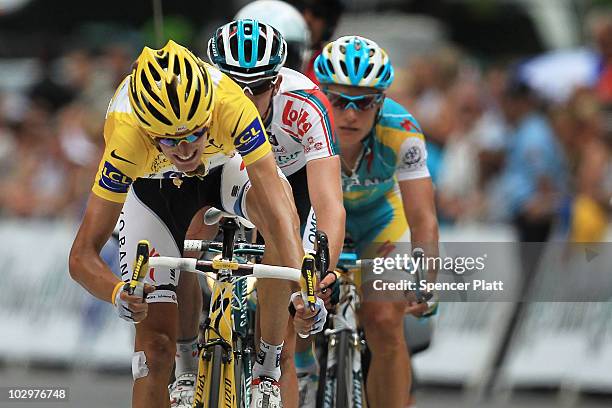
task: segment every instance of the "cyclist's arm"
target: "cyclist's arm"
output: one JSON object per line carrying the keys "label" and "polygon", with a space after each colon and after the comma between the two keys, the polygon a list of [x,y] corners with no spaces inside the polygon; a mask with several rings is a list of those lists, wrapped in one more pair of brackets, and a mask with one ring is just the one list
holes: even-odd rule
{"label": "cyclist's arm", "polygon": [[271,245],[279,256],[279,261],[285,266],[300,268],[303,255],[303,250],[300,239],[295,206],[283,186],[277,171],[276,162],[272,153],[268,152],[256,161],[246,165],[246,169],[252,186],[248,193],[254,195],[252,203],[258,206],[258,214],[265,214],[257,222],[257,227],[261,232],[267,246]]}
{"label": "cyclist's arm", "polygon": [[[435,207],[433,186],[427,166],[427,152],[423,134],[418,132],[404,134],[404,139],[398,151],[398,162],[396,171],[406,218],[411,232],[411,240],[413,248],[419,247],[423,249],[427,257],[438,257],[438,226]],[[428,281],[435,281],[438,272],[430,269],[427,274]]]}
{"label": "cyclist's arm", "polygon": [[[422,247],[428,257],[438,257],[438,224],[437,220],[434,200],[433,185],[430,177],[420,178],[401,181],[399,183],[405,215],[411,232],[411,241],[413,248],[418,247]],[[432,282],[435,281],[437,271],[430,270],[427,277],[428,281]]]}
{"label": "cyclist's arm", "polygon": [[345,210],[343,204],[340,170],[340,160],[338,155],[329,157],[311,160],[307,163],[308,185],[309,194],[312,206],[315,212],[317,220],[317,229],[321,230],[326,233],[329,241],[330,257],[330,270],[334,270],[336,266],[343,245],[345,230]]}
{"label": "cyclist's arm", "polygon": [[113,290],[119,280],[104,262],[99,254],[103,246],[107,241],[113,230],[124,204],[105,200],[91,193],[87,206],[84,217],[72,247],[69,259],[69,269],[71,277],[86,289],[93,295],[110,303]]}

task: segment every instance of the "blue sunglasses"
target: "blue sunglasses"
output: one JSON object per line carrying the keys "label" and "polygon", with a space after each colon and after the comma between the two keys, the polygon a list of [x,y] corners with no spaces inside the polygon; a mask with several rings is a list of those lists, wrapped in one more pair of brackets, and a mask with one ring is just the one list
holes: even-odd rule
{"label": "blue sunglasses", "polygon": [[334,107],[345,110],[352,109],[359,111],[369,110],[377,105],[381,104],[384,98],[384,94],[380,93],[368,94],[353,96],[338,92],[327,90],[324,91],[330,102]]}
{"label": "blue sunglasses", "polygon": [[208,129],[203,127],[202,129],[189,135],[183,137],[177,138],[172,138],[156,137],[155,140],[161,144],[168,147],[174,147],[184,141],[188,143],[192,143],[200,139],[203,135],[207,133]]}

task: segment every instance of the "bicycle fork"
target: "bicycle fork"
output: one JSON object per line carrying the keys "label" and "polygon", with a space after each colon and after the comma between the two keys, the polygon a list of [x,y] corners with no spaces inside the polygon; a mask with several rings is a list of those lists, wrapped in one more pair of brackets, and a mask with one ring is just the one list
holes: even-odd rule
{"label": "bicycle fork", "polygon": [[[213,395],[218,395],[218,407],[232,408],[236,406],[236,397],[234,383],[234,372],[232,338],[232,284],[229,276],[224,277],[221,270],[219,281],[215,283],[210,309],[210,313],[205,323],[205,329],[206,337],[204,343],[201,347],[198,368],[198,375],[196,383],[196,391],[194,404],[195,408],[209,408],[206,402]],[[214,364],[220,364],[221,368],[219,380],[218,390],[213,389],[213,376]],[[217,354],[215,358],[221,357],[221,363],[213,361],[214,352],[220,346],[222,350],[221,355]]]}
{"label": "bicycle fork", "polygon": [[[328,348],[326,372],[322,408],[361,408],[367,405],[363,398],[365,394],[361,361],[361,354],[366,342],[361,337],[357,328],[353,297],[349,296],[347,302],[338,305],[339,314],[333,315],[332,320],[335,329],[326,329],[325,334],[328,338]],[[340,387],[345,387],[346,401],[338,401]],[[338,406],[345,403],[350,404],[342,407]],[[339,353],[345,354],[342,358]],[[345,383],[340,385],[339,380]]]}

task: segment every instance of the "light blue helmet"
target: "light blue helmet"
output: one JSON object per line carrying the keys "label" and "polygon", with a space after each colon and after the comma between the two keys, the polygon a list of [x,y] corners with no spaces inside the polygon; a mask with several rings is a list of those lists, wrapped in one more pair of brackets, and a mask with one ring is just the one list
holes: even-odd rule
{"label": "light blue helmet", "polygon": [[322,84],[334,84],[373,88],[385,91],[391,84],[394,78],[394,71],[387,53],[373,41],[359,36],[344,36],[326,45],[314,63],[314,70],[318,80]]}
{"label": "light blue helmet", "polygon": [[214,65],[237,81],[244,83],[252,83],[264,79],[272,78],[276,76],[285,62],[287,55],[287,45],[280,32],[270,25],[251,19],[233,21],[218,28],[208,44],[208,57]]}

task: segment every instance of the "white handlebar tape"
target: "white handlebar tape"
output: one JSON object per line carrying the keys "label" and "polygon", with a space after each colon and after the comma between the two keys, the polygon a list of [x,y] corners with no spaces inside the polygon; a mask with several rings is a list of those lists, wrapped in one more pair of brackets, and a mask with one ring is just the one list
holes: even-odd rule
{"label": "white handlebar tape", "polygon": [[299,282],[301,278],[301,272],[299,269],[288,267],[276,266],[260,264],[255,264],[253,267],[253,275],[258,278],[284,279]]}
{"label": "white handlebar tape", "polygon": [[197,259],[193,258],[184,258],[162,257],[150,257],[149,260],[149,267],[165,267],[171,269],[179,269],[185,271],[190,271],[197,272],[196,266],[197,264]]}

